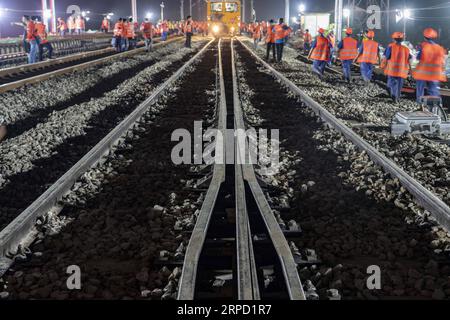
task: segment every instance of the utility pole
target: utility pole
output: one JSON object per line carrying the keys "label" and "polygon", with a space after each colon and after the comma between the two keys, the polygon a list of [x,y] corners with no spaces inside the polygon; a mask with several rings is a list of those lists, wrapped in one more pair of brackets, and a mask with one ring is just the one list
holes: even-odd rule
{"label": "utility pole", "polygon": [[342,32],[343,4],[343,0],[335,0],[335,36],[339,42],[342,38]]}
{"label": "utility pole", "polygon": [[163,1],[160,5],[161,9],[161,22],[164,21],[164,8],[165,6]]}
{"label": "utility pole", "polygon": [[180,0],[180,16],[181,20],[184,20],[184,0]]}
{"label": "utility pole", "polygon": [[192,0],[189,0],[189,14],[192,18]]}
{"label": "utility pole", "polygon": [[244,24],[246,21],[246,4],[245,0],[242,0],[242,16],[241,20]]}
{"label": "utility pole", "polygon": [[254,5],[254,0],[250,0],[250,7],[252,22],[255,22],[256,18],[254,12],[255,14]]}
{"label": "utility pole", "polygon": [[131,0],[132,16],[134,22],[137,22],[137,0]]}
{"label": "utility pole", "polygon": [[288,26],[290,22],[290,0],[285,0],[285,22]]}

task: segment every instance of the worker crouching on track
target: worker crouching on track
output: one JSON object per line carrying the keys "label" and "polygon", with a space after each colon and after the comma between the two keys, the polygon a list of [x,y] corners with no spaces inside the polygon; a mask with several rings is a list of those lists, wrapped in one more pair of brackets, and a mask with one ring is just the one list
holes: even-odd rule
{"label": "worker crouching on track", "polygon": [[330,59],[332,46],[328,38],[324,36],[325,31],[322,27],[318,31],[318,35],[311,45],[311,49],[309,53],[308,58],[313,60],[313,65],[312,70],[321,77],[323,76],[326,66]]}
{"label": "worker crouching on track", "polygon": [[420,102],[420,98],[425,95],[425,88],[427,91],[427,95],[440,97],[440,93],[439,82],[445,82],[447,79],[445,73],[445,49],[433,41],[438,37],[437,31],[431,28],[426,28],[423,33],[425,41],[421,43],[418,51],[417,58],[419,62],[416,68],[413,72],[413,76],[416,81],[416,97],[418,102]]}
{"label": "worker crouching on track", "polygon": [[150,22],[148,18],[145,18],[144,22],[141,25],[140,29],[142,33],[144,39],[145,49],[146,47],[146,52],[150,52],[152,48],[153,30],[153,26],[151,22]]}
{"label": "worker crouching on track", "polygon": [[408,77],[410,66],[410,61],[412,57],[410,51],[407,47],[402,45],[404,38],[404,34],[401,32],[394,32],[392,36],[394,42],[390,44],[386,50],[384,55],[386,60],[386,66],[384,72],[388,79],[387,82],[391,97],[396,104],[399,100],[401,95],[401,91],[403,87],[404,80]]}
{"label": "worker crouching on track", "polygon": [[275,38],[275,29],[274,31],[275,24],[274,20],[270,20],[268,28],[267,27],[266,42],[267,47],[266,54],[266,60],[269,61],[270,56],[270,52],[271,50],[273,54],[273,58],[274,62],[276,59],[276,55]]}
{"label": "worker crouching on track", "polygon": [[43,61],[44,59],[44,48],[47,49],[49,59],[52,59],[53,48],[51,44],[48,40],[48,35],[46,29],[46,25],[42,22],[40,17],[39,16],[38,20],[35,25],[36,31],[39,38],[39,61]]}
{"label": "worker crouching on track", "polygon": [[375,64],[379,64],[380,56],[379,54],[380,50],[378,42],[374,41],[375,33],[371,29],[367,33],[367,39],[362,41],[359,47],[359,51],[358,55],[355,60],[360,64],[361,74],[364,81],[369,82],[372,80],[373,72]]}
{"label": "worker crouching on track", "polygon": [[338,43],[338,47],[339,59],[341,60],[343,69],[343,75],[344,79],[349,83],[351,82],[351,66],[354,60],[358,54],[358,44],[357,40],[352,37],[353,32],[352,28],[347,28],[345,32],[346,32],[346,37]]}
{"label": "worker crouching on track", "polygon": [[113,47],[115,47],[117,52],[121,52],[122,50],[122,39],[124,31],[123,19],[121,18],[119,18],[114,27],[114,35],[112,43]]}

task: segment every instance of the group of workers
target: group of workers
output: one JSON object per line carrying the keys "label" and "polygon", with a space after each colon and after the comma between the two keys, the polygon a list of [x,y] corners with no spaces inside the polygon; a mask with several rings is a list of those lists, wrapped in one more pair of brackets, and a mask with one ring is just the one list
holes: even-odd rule
{"label": "group of workers", "polygon": [[44,57],[44,49],[47,50],[49,59],[52,59],[53,48],[51,44],[48,39],[47,28],[43,22],[40,16],[31,17],[27,15],[23,15],[21,24],[24,28],[23,41],[25,50],[28,55],[28,63],[34,63],[38,61],[43,61]]}
{"label": "group of workers", "polygon": [[259,42],[265,37],[267,46],[266,54],[266,58],[268,61],[271,53],[272,53],[274,61],[281,62],[283,57],[284,47],[289,37],[292,32],[292,28],[285,24],[284,19],[280,18],[277,24],[274,20],[270,20],[269,23],[257,21],[246,26],[244,31],[251,33],[254,41],[255,48],[257,47]]}
{"label": "group of workers", "polygon": [[[431,28],[426,28],[423,33],[424,41],[418,46],[417,58],[418,64],[413,71],[410,63],[412,58],[409,48],[403,45],[404,37],[403,32],[394,32],[391,37],[393,41],[388,45],[382,57],[380,53],[380,44],[374,40],[376,33],[372,30],[368,30],[360,44],[352,35],[354,31],[350,28],[345,29],[346,36],[335,46],[329,36],[325,36],[325,29],[319,28],[317,38],[312,41],[308,56],[313,62],[313,71],[322,77],[326,67],[331,61],[332,50],[335,50],[342,65],[344,78],[347,82],[351,83],[351,65],[359,62],[362,77],[365,82],[372,82],[374,67],[379,64],[387,78],[387,84],[391,98],[395,102],[399,101],[404,82],[411,73],[416,82],[416,96],[418,103],[425,94],[425,89],[428,96],[439,96],[439,83],[447,80],[445,74],[445,58],[446,50],[435,42],[438,35],[437,31]],[[311,39],[305,35],[303,39]]]}
{"label": "group of workers", "polygon": [[86,28],[86,23],[85,18],[81,15],[76,16],[72,15],[70,16],[69,16],[66,23],[63,18],[59,17],[57,20],[57,29],[60,36],[64,37],[67,33],[71,35],[80,35],[84,33]]}
{"label": "group of workers", "polygon": [[147,52],[151,50],[154,35],[158,33],[161,37],[161,41],[166,41],[169,35],[176,34],[180,35],[185,34],[186,38],[185,46],[189,48],[191,47],[193,32],[198,32],[205,35],[204,23],[194,22],[191,16],[188,16],[186,20],[175,24],[169,22],[165,20],[159,22],[155,27],[146,17],[139,27],[138,23],[134,22],[132,18],[127,19],[125,18],[119,18],[115,24],[114,28],[113,45],[119,53],[133,48],[136,46],[137,33],[138,27],[142,35]]}

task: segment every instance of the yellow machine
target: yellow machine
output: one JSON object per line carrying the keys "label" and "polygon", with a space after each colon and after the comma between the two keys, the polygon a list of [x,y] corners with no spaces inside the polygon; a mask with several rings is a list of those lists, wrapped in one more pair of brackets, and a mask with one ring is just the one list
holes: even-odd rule
{"label": "yellow machine", "polygon": [[209,32],[215,36],[224,35],[231,35],[240,33],[241,11],[241,4],[240,0],[230,0],[226,1],[222,0],[207,0],[207,16]]}

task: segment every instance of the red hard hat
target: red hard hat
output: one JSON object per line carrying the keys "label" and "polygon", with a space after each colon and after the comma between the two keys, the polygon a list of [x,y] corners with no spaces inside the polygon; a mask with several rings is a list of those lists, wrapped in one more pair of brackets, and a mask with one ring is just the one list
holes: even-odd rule
{"label": "red hard hat", "polygon": [[438,37],[438,35],[437,31],[431,28],[426,28],[423,33],[424,37],[428,38],[433,39]]}
{"label": "red hard hat", "polygon": [[367,33],[367,37],[371,38],[375,37],[375,34],[373,30],[369,30]]}
{"label": "red hard hat", "polygon": [[318,33],[322,33],[322,34],[326,31],[322,28],[319,28],[318,31]]}
{"label": "red hard hat", "polygon": [[345,32],[346,34],[351,35],[353,32],[352,28],[347,28]]}
{"label": "red hard hat", "polygon": [[404,36],[403,32],[394,32],[391,37],[393,38],[391,39],[403,39],[404,37]]}

